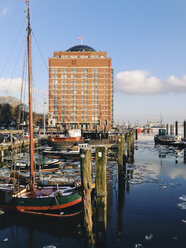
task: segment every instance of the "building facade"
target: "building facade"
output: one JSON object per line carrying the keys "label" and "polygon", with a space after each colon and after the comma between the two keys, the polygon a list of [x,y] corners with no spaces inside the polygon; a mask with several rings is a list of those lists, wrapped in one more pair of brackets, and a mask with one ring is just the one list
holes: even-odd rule
{"label": "building facade", "polygon": [[49,115],[49,126],[58,127],[62,129],[81,129],[91,131],[108,131],[111,129],[113,122],[113,72],[111,58],[107,57],[107,52],[100,51],[96,51],[91,47],[83,45],[79,45],[71,48],[66,51],[56,51],[51,59],[49,57],[49,107],[48,111]]}

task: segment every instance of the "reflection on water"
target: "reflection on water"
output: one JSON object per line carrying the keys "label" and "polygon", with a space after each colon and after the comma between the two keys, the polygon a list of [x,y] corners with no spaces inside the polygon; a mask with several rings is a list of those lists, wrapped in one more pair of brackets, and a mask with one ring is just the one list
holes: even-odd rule
{"label": "reflection on water", "polygon": [[[135,248],[139,247],[176,248],[185,248],[186,242],[186,237],[185,233],[186,227],[186,164],[184,164],[184,151],[172,151],[166,148],[154,146],[153,137],[141,134],[135,144],[135,163],[132,165],[128,165],[128,170],[126,175],[117,175],[117,167],[116,163],[108,162],[107,167],[110,172],[108,183],[107,214],[107,229],[102,243],[102,247],[116,247]],[[71,222],[54,221],[29,218],[19,215],[2,215],[0,218],[0,248],[29,247],[86,247],[85,238],[81,216]],[[96,228],[96,216],[93,212],[94,226],[94,235],[99,233]],[[99,247],[100,243],[94,245]]]}

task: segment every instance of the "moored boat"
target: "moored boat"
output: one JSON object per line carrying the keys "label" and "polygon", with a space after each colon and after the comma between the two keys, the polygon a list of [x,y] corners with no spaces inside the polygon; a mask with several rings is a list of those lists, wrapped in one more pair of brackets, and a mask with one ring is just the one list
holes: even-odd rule
{"label": "moored boat", "polygon": [[[80,159],[80,149],[86,149],[90,148],[88,143],[82,143],[78,144],[74,144],[72,147],[65,150],[59,150],[59,151],[47,149],[48,150],[44,150],[42,154],[49,157],[65,159],[66,160],[71,159],[76,160]],[[93,147],[91,150],[92,154],[92,158],[95,158],[95,150]]]}
{"label": "moored boat", "polygon": [[65,216],[63,211],[69,211],[72,207],[77,206],[82,203],[82,198],[79,192],[74,188],[59,188],[55,186],[51,187],[37,187],[35,180],[34,155],[33,129],[33,123],[32,100],[32,76],[31,53],[31,37],[30,12],[29,0],[25,0],[27,7],[26,11],[27,13],[28,25],[26,29],[27,33],[27,44],[28,52],[27,50],[28,58],[28,77],[29,91],[28,89],[29,97],[29,128],[30,140],[30,175],[28,184],[25,186],[16,185],[12,188],[0,188],[0,210],[7,211],[12,211],[24,213],[28,213],[34,215],[38,215],[56,217],[61,217]]}
{"label": "moored boat", "polygon": [[66,212],[63,212],[76,204],[81,203],[81,198],[79,193],[76,188],[68,187],[38,187],[35,191],[29,190],[26,186],[26,188],[22,186],[16,191],[11,188],[5,188],[0,190],[0,209],[6,211],[17,212],[33,212],[33,214],[39,213],[45,215],[62,215]]}
{"label": "moored boat", "polygon": [[[38,171],[55,171],[59,169],[59,164],[62,163],[58,160],[60,159],[51,159],[47,161],[43,160],[37,161],[36,162],[34,166],[35,166],[35,170]],[[11,169],[13,169],[19,171],[28,171],[30,169],[30,165],[29,161],[19,160],[14,161],[16,162],[9,162],[7,166]]]}
{"label": "moored boat", "polygon": [[48,139],[48,145],[54,148],[55,149],[61,149],[65,148],[70,147],[75,143],[82,143],[84,142],[84,138],[81,135],[81,130],[77,129],[73,129],[68,131],[67,135],[62,135],[64,134],[59,135],[49,136]]}
{"label": "moored boat", "polygon": [[181,136],[175,135],[168,135],[166,134],[166,130],[164,129],[159,129],[159,134],[154,136],[154,140],[155,144],[165,145],[172,146],[183,147],[184,149],[185,145],[185,142],[183,142]]}

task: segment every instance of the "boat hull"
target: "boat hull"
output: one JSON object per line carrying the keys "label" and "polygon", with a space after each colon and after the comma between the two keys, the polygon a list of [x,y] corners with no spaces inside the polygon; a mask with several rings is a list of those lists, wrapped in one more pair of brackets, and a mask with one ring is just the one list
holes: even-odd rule
{"label": "boat hull", "polygon": [[162,145],[171,146],[177,147],[183,149],[181,148],[186,148],[186,142],[181,141],[171,140],[161,139],[160,137],[162,136],[156,135],[154,137],[154,141],[156,145],[158,144]]}
{"label": "boat hull", "polygon": [[61,149],[73,146],[75,142],[76,143],[84,143],[84,138],[80,137],[54,137],[50,136],[49,138],[48,136],[48,145],[54,148],[55,149]]}
{"label": "boat hull", "polygon": [[53,197],[49,197],[42,195],[39,197],[30,196],[29,198],[19,197],[11,197],[11,195],[6,191],[0,191],[0,209],[4,211],[18,212],[31,211],[32,211],[45,214],[48,213],[54,214],[62,210],[68,209],[81,203],[82,199],[81,195],[77,192],[73,192],[72,194],[68,195],[54,195]]}
{"label": "boat hull", "polygon": [[[59,166],[60,162],[55,162],[57,163],[53,163],[41,165],[36,164],[38,165],[35,166],[35,170],[38,171],[45,171],[49,172],[51,171],[55,171],[59,169]],[[28,171],[30,170],[30,166],[27,164],[23,165],[23,167],[20,163],[19,165],[8,164],[8,167],[11,169],[12,168],[18,171]]]}

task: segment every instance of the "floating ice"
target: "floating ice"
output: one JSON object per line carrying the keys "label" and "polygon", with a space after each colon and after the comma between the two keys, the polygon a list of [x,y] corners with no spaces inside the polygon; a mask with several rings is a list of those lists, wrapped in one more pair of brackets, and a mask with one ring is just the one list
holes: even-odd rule
{"label": "floating ice", "polygon": [[42,248],[56,248],[56,246],[52,245],[47,245]]}
{"label": "floating ice", "polygon": [[151,235],[146,235],[145,238],[147,241],[151,240],[153,238],[153,234],[149,234]]}
{"label": "floating ice", "polygon": [[144,182],[142,179],[136,179],[138,178],[134,179],[130,179],[129,182],[129,183],[134,184],[140,184]]}
{"label": "floating ice", "polygon": [[3,215],[4,213],[1,209],[0,211],[0,215]]}
{"label": "floating ice", "polygon": [[8,240],[8,238],[6,238],[2,240],[4,241],[2,242],[7,242]]}
{"label": "floating ice", "polygon": [[177,204],[177,206],[181,209],[185,210],[186,208],[186,202],[181,203]]}
{"label": "floating ice", "polygon": [[137,245],[136,243],[134,247],[137,248],[143,247],[143,245],[139,243],[137,243]]}
{"label": "floating ice", "polygon": [[183,195],[179,197],[180,200],[185,201],[186,201],[186,195]]}
{"label": "floating ice", "polygon": [[184,223],[186,223],[186,220],[180,220]]}
{"label": "floating ice", "polygon": [[165,185],[161,185],[160,188],[163,189],[167,189],[167,186]]}

